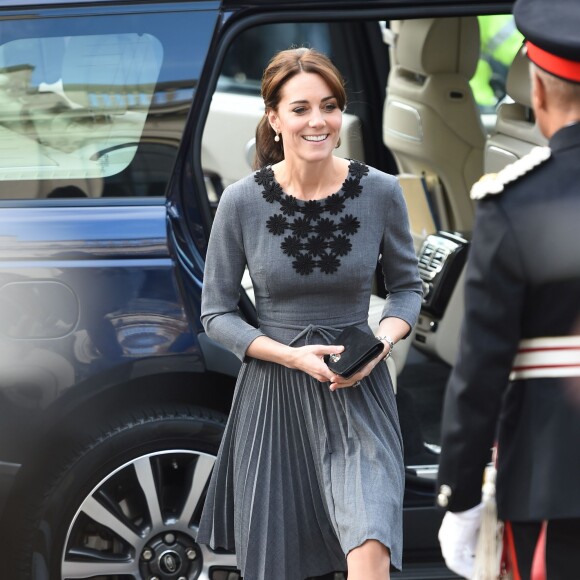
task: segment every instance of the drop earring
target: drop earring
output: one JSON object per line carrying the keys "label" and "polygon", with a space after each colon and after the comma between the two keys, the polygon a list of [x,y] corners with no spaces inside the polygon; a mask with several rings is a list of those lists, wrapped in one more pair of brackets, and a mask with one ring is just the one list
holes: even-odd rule
{"label": "drop earring", "polygon": [[274,139],[274,140],[277,144],[280,140],[280,137],[278,133],[276,133]]}

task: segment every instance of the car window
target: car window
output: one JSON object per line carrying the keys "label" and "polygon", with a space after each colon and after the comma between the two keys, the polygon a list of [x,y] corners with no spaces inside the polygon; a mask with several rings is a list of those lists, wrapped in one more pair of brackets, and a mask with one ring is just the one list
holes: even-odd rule
{"label": "car window", "polygon": [[294,46],[304,46],[316,48],[321,51],[330,54],[332,50],[330,27],[329,23],[290,23],[273,24],[248,29],[233,42],[226,56],[219,80],[218,91],[251,94],[259,96],[262,73],[269,59],[278,51]]}
{"label": "car window", "polygon": [[176,12],[66,18],[13,20],[0,22],[0,193],[0,200],[27,199],[163,196],[181,134],[213,28],[215,13],[199,11]]}
{"label": "car window", "polygon": [[[382,107],[388,69],[388,51],[382,40],[378,22],[343,22],[315,21],[270,23],[246,29],[237,36],[229,47],[221,67],[216,90],[213,96],[209,115],[204,130],[202,146],[202,163],[211,201],[215,205],[224,188],[250,172],[255,154],[254,139],[256,127],[264,112],[264,104],[260,94],[261,76],[270,58],[279,51],[291,47],[311,47],[327,54],[341,65],[341,71],[345,78],[348,104],[344,121],[342,145],[339,154],[347,157],[366,160],[377,163],[377,157],[387,152],[379,137],[371,130],[365,132],[364,127],[379,126],[378,106]],[[380,70],[375,71],[370,64],[362,66],[350,57],[354,49],[368,53],[381,52]],[[364,88],[369,82],[378,89],[371,92]]]}
{"label": "car window", "polygon": [[506,100],[510,100],[506,86],[507,75],[512,62],[523,42],[523,35],[517,30],[513,16],[509,14],[499,14],[495,15],[478,15],[478,20],[480,36],[480,54],[476,70],[470,81],[470,86],[481,114],[482,122],[488,132],[492,132],[496,121],[496,111],[498,106]]}
{"label": "car window", "polygon": [[209,197],[215,208],[222,190],[236,180],[250,172],[255,152],[254,143],[255,130],[259,120],[264,113],[264,105],[260,93],[262,73],[271,57],[278,51],[294,46],[312,47],[333,55],[333,24],[326,22],[301,23],[286,22],[263,25],[244,30],[230,45],[221,68],[208,119],[205,126],[202,147],[202,162]]}

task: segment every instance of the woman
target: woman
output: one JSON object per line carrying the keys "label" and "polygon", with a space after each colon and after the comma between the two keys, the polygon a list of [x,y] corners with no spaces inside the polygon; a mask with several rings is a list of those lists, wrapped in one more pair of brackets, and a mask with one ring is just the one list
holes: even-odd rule
{"label": "woman", "polygon": [[[197,541],[235,550],[244,580],[299,580],[348,568],[349,580],[386,580],[391,566],[401,568],[404,476],[402,444],[392,384],[384,360],[398,340],[408,335],[420,309],[421,286],[403,198],[396,179],[358,162],[335,157],[346,99],[342,77],[327,57],[313,50],[302,48],[279,52],[270,62],[261,80],[266,112],[256,131],[258,171],[225,189],[216,214],[208,248],[202,300],[202,321],[209,336],[225,345],[244,361],[238,379],[232,409],[209,487]],[[385,345],[382,354],[349,379],[333,374],[322,357],[342,352],[342,345],[331,345],[342,328],[353,324],[371,334],[367,321],[370,292],[380,252],[388,293],[379,334]],[[259,328],[248,325],[238,313],[239,287],[246,264],[254,285]]]}

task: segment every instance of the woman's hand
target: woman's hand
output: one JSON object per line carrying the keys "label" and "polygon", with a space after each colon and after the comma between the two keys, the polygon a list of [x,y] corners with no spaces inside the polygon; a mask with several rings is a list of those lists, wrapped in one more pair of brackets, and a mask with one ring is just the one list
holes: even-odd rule
{"label": "woman's hand", "polygon": [[[387,357],[391,350],[390,343],[386,340],[382,340],[384,346],[382,354],[371,361],[357,373],[347,379],[338,375],[334,375],[331,379],[330,390],[334,391],[339,388],[358,386],[358,382],[370,374],[374,367],[381,362]],[[390,317],[382,320],[377,333],[379,336],[392,337],[391,340],[395,343],[400,339],[408,335],[411,329],[407,322],[401,319],[394,317]]]}
{"label": "woman's hand", "polygon": [[390,348],[387,344],[382,353],[368,363],[357,373],[348,378],[343,377],[334,373],[330,381],[331,383],[329,387],[331,391],[341,388],[357,386],[359,382],[371,373],[375,366],[384,360],[388,353]]}
{"label": "woman's hand", "polygon": [[323,359],[324,355],[343,353],[344,347],[335,345],[306,345],[299,347],[293,347],[290,363],[288,366],[305,372],[320,382],[330,382],[335,375],[328,367]]}
{"label": "woman's hand", "polygon": [[382,355],[371,361],[356,374],[347,379],[336,374],[328,368],[322,357],[327,354],[338,354],[343,352],[345,346],[339,345],[328,345],[316,344],[297,347],[285,345],[265,336],[259,336],[249,346],[246,354],[255,358],[275,362],[294,369],[301,370],[321,382],[330,382],[330,390],[334,391],[338,388],[352,387],[369,374],[372,370],[388,353],[389,349],[387,344],[384,349]]}

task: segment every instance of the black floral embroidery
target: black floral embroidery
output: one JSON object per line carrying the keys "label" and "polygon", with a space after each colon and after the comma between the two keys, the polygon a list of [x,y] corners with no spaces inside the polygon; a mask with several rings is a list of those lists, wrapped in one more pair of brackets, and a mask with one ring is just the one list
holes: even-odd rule
{"label": "black floral embroidery", "polygon": [[348,235],[352,235],[356,233],[360,227],[360,223],[358,219],[352,215],[348,214],[340,219],[340,225],[338,226],[344,234]]}
{"label": "black floral embroidery", "polygon": [[266,166],[256,172],[254,176],[255,181],[259,185],[264,185],[268,184],[271,180],[271,167]]}
{"label": "black floral embroidery", "polygon": [[306,244],[306,248],[311,255],[316,256],[324,256],[327,243],[322,236],[311,236]]}
{"label": "black floral embroidery", "polygon": [[318,201],[314,200],[312,201],[308,201],[304,204],[303,211],[304,216],[311,219],[319,219],[321,214],[323,210],[323,205]]}
{"label": "black floral embroidery", "polygon": [[309,275],[318,267],[322,273],[332,274],[337,272],[341,264],[340,258],[346,256],[352,249],[351,237],[357,233],[361,226],[359,219],[351,214],[344,215],[337,221],[322,215],[326,212],[332,216],[337,216],[345,210],[347,200],[352,200],[360,196],[363,189],[360,183],[361,179],[369,173],[368,167],[360,162],[351,160],[349,166],[349,174],[340,191],[329,196],[324,201],[316,200],[301,202],[294,197],[284,193],[281,187],[275,180],[271,166],[264,167],[255,173],[254,178],[257,184],[263,187],[262,195],[268,203],[279,202],[279,213],[274,213],[266,222],[267,231],[276,236],[281,236],[289,230],[291,234],[284,237],[280,247],[284,254],[293,258],[292,265],[299,275]]}
{"label": "black floral embroidery", "polygon": [[307,254],[300,254],[292,263],[297,272],[302,275],[307,275],[312,273],[316,264],[315,260],[311,256]]}
{"label": "black floral embroidery", "polygon": [[282,213],[288,216],[294,216],[297,211],[299,211],[299,207],[296,198],[289,196],[285,196],[280,202],[281,209]]}
{"label": "black floral embroidery", "polygon": [[354,199],[359,196],[362,190],[362,186],[359,185],[359,180],[350,178],[344,182],[342,189],[346,198]]}
{"label": "black floral embroidery", "polygon": [[342,235],[338,235],[329,243],[329,247],[333,250],[336,255],[340,256],[344,256],[348,254],[352,249],[352,245],[348,237]]}
{"label": "black floral embroidery", "polygon": [[325,206],[327,211],[332,215],[336,215],[341,212],[342,212],[345,206],[343,196],[336,192],[327,198]]}
{"label": "black floral embroidery", "polygon": [[300,217],[295,219],[290,226],[294,234],[298,236],[303,238],[308,236],[308,234],[312,231],[312,227],[310,221],[305,218]]}
{"label": "black floral embroidery", "polygon": [[338,269],[341,263],[337,257],[332,254],[326,254],[321,258],[320,263],[320,268],[322,272],[326,274],[330,274],[335,273]]}
{"label": "black floral embroidery", "polygon": [[364,164],[360,162],[356,161],[352,161],[349,170],[352,175],[359,180],[363,177],[367,175],[369,171],[368,167]]}
{"label": "black floral embroidery", "polygon": [[280,214],[276,214],[271,216],[267,222],[267,227],[270,232],[275,235],[282,235],[288,227],[288,223],[286,218]]}
{"label": "black floral embroidery", "polygon": [[285,254],[294,257],[298,256],[301,250],[303,249],[303,245],[298,237],[292,236],[287,236],[281,244],[281,248]]}
{"label": "black floral embroidery", "polygon": [[271,182],[264,185],[264,189],[262,193],[263,197],[270,203],[280,200],[283,192],[281,186],[276,182]]}
{"label": "black floral embroidery", "polygon": [[333,236],[333,232],[335,232],[338,226],[331,220],[327,218],[323,218],[317,222],[317,223],[314,227],[314,231],[320,235],[325,238],[329,238]]}

